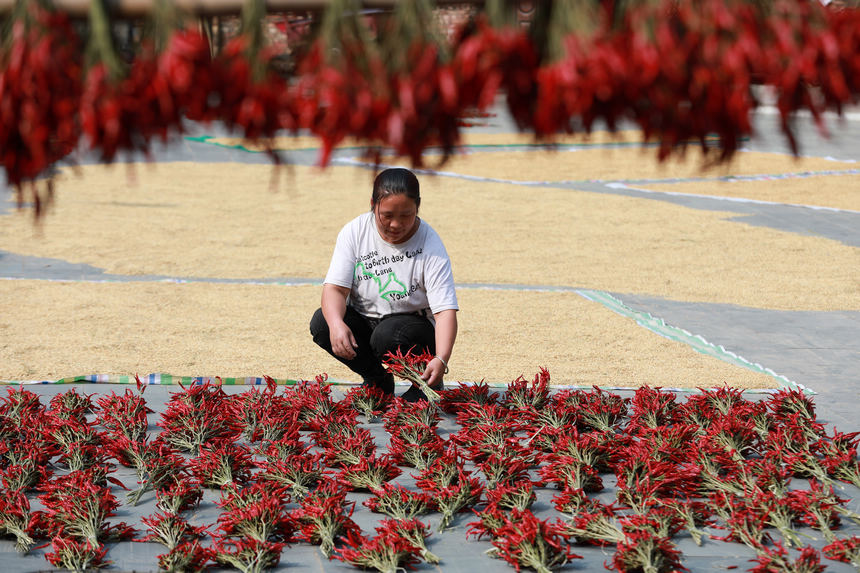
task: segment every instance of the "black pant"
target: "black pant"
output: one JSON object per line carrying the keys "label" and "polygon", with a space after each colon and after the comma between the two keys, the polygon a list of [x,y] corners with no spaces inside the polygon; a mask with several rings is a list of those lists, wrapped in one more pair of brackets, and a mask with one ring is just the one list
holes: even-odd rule
{"label": "black pant", "polygon": [[317,309],[310,322],[310,331],[314,342],[365,380],[378,380],[384,376],[386,371],[382,365],[382,360],[386,353],[400,350],[404,353],[412,349],[416,354],[426,351],[435,355],[435,327],[426,317],[415,314],[395,314],[384,317],[378,321],[372,321],[361,315],[351,307],[347,306],[344,321],[351,331],[357,343],[356,356],[352,359],[345,359],[332,353],[329,328],[321,309]]}

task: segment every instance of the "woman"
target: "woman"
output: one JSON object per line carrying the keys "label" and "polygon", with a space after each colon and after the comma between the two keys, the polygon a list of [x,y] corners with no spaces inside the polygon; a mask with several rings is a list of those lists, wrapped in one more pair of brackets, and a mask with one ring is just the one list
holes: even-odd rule
{"label": "woman", "polygon": [[[410,170],[392,167],[380,173],[374,181],[369,213],[364,213],[345,225],[339,233],[329,269],[324,282],[320,308],[315,313],[310,324],[311,335],[316,343],[363,378],[363,383],[393,394],[394,378],[382,365],[383,355],[398,350],[419,352],[427,351],[435,357],[427,364],[423,377],[431,388],[441,388],[456,337],[458,307],[449,257],[439,236],[427,223],[419,218],[420,192],[418,179]],[[419,388],[412,386],[401,397],[412,402],[426,398]]]}

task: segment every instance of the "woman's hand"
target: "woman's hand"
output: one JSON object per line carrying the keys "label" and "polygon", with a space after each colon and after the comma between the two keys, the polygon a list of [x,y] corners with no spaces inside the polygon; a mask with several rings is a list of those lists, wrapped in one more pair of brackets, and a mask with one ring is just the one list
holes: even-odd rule
{"label": "woman's hand", "polygon": [[436,323],[435,331],[436,355],[426,366],[422,377],[431,388],[437,389],[442,385],[444,375],[447,369],[447,363],[450,359],[458,328],[456,310],[450,309],[433,314]]}
{"label": "woman's hand", "polygon": [[321,299],[321,308],[329,328],[331,348],[334,354],[339,357],[349,360],[355,358],[358,345],[351,330],[343,320],[346,310],[346,302],[350,292],[349,288],[326,283],[323,287]]}
{"label": "woman's hand", "polygon": [[332,351],[338,356],[347,360],[355,358],[356,354],[355,350],[358,346],[353,334],[349,327],[342,321],[339,325],[329,326]]}
{"label": "woman's hand", "polygon": [[435,389],[442,383],[446,368],[443,362],[438,357],[434,357],[431,361],[427,363],[421,378],[426,381],[430,387]]}

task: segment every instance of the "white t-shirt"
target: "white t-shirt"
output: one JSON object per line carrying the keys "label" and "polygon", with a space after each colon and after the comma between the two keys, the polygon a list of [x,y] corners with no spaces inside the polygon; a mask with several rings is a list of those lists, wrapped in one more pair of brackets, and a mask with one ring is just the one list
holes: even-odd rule
{"label": "white t-shirt", "polygon": [[415,234],[405,243],[391,244],[382,239],[377,230],[373,212],[367,212],[347,223],[339,233],[329,269],[324,282],[351,289],[348,303],[365,317],[378,318],[395,313],[421,312],[432,320],[432,314],[458,307],[450,261],[439,235],[422,219]]}

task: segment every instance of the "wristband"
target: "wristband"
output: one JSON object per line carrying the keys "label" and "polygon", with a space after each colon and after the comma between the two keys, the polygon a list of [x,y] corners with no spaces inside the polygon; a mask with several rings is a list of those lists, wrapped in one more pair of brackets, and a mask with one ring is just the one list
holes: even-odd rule
{"label": "wristband", "polygon": [[448,372],[449,371],[447,362],[439,356],[435,354],[434,358],[439,360],[443,364],[445,368],[444,373],[447,374]]}

